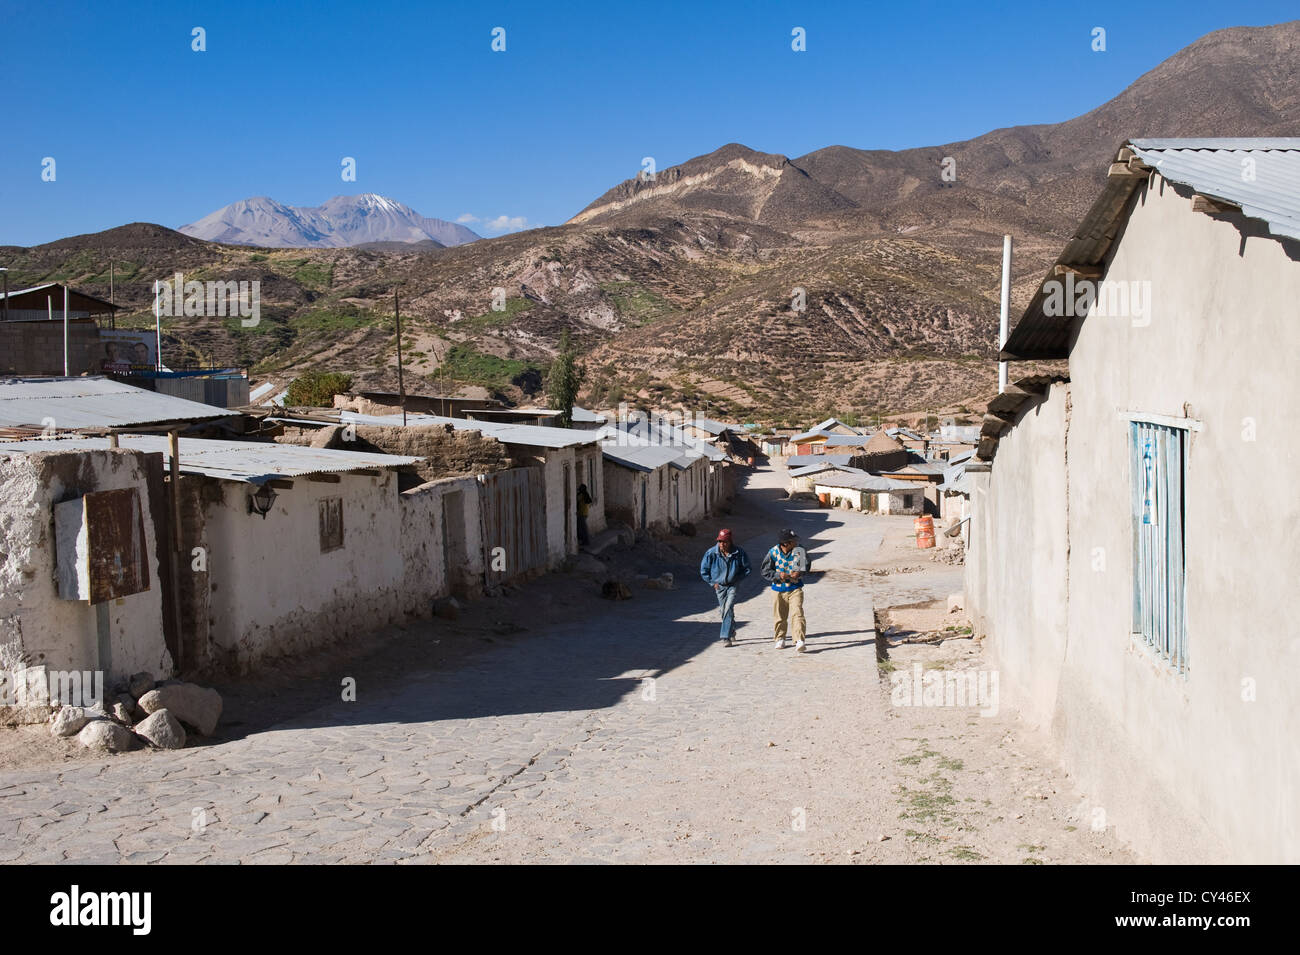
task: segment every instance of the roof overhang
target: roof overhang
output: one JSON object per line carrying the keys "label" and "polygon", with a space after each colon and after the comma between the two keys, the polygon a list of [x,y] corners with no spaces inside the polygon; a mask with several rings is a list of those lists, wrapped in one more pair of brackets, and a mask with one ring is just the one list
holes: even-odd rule
{"label": "roof overhang", "polygon": [[[1300,139],[1132,139],[1124,142],[1108,169],[1106,185],[1049,271],[1029,305],[1009,335],[998,356],[1003,361],[1066,359],[1084,316],[1048,315],[1049,302],[1070,299],[1075,282],[1104,280],[1114,246],[1132,210],[1135,197],[1157,175],[1170,182],[1193,190],[1193,209],[1213,215],[1239,213],[1266,223],[1270,233],[1280,238],[1300,240],[1300,201],[1293,183],[1300,172]],[[1243,175],[1242,161],[1251,155],[1271,157],[1269,163],[1258,163],[1253,179]]]}

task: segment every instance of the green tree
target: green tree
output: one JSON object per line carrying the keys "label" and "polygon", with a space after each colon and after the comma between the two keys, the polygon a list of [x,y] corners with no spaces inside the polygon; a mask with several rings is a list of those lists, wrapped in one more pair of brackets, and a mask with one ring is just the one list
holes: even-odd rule
{"label": "green tree", "polygon": [[557,422],[559,427],[567,428],[572,426],[572,410],[584,377],[584,370],[576,361],[576,351],[573,347],[568,329],[562,332],[557,355],[551,365],[547,380],[547,396],[552,408],[560,412]]}
{"label": "green tree", "polygon": [[290,406],[332,407],[334,395],[347,392],[352,384],[352,377],[347,374],[310,371],[294,379],[288,389],[285,403]]}

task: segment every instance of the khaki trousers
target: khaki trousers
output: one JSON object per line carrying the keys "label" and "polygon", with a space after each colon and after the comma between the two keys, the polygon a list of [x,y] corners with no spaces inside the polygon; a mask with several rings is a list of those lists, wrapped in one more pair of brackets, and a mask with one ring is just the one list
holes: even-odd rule
{"label": "khaki trousers", "polygon": [[774,600],[773,611],[775,631],[774,640],[785,640],[788,631],[796,642],[805,640],[806,627],[803,606],[804,589],[802,587],[788,592],[774,592]]}

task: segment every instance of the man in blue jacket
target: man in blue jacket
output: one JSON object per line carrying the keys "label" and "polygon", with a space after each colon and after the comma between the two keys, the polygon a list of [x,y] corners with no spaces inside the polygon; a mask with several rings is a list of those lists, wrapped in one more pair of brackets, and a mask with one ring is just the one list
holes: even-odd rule
{"label": "man in blue jacket", "polygon": [[724,528],[719,531],[716,544],[705,553],[700,566],[700,574],[703,581],[713,587],[722,617],[720,636],[724,646],[734,646],[734,607],[737,584],[751,573],[749,560],[744,550],[734,544],[731,530]]}

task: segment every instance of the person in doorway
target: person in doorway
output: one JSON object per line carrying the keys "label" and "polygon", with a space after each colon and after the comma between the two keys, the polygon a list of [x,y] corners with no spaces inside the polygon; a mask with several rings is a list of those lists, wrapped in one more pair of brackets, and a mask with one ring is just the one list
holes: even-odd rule
{"label": "person in doorway", "polygon": [[580,484],[577,490],[577,532],[580,545],[585,546],[590,543],[590,539],[587,522],[589,511],[593,500],[585,484]]}
{"label": "person in doorway", "polygon": [[738,583],[751,573],[750,561],[744,550],[734,544],[731,529],[724,528],[719,531],[716,544],[705,553],[700,566],[701,579],[713,588],[721,614],[720,638],[724,646],[730,647],[735,645],[734,607]]}
{"label": "person in doorway", "polygon": [[787,632],[794,639],[796,651],[805,652],[806,625],[803,609],[803,579],[808,570],[808,559],[805,549],[798,545],[798,537],[792,529],[783,529],[778,536],[778,543],[765,554],[761,567],[761,576],[770,583],[774,596],[775,647],[781,649],[787,646]]}

